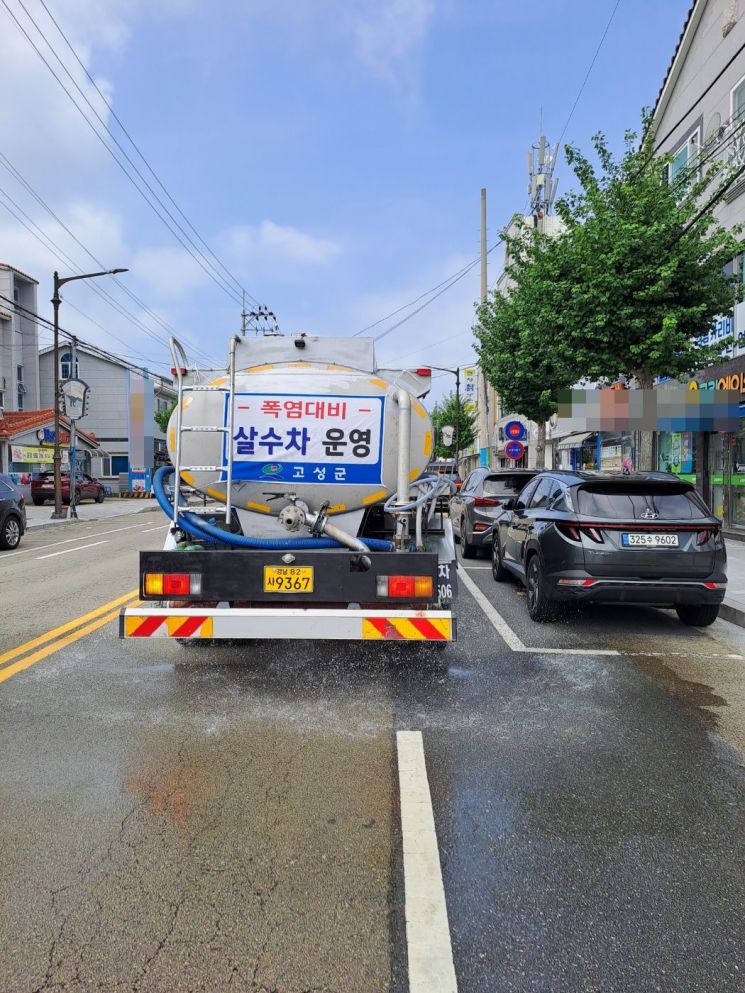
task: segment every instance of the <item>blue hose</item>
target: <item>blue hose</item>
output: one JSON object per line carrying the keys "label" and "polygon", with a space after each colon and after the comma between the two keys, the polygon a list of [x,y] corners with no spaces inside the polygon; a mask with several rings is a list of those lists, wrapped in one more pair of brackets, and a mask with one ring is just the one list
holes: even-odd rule
{"label": "blue hose", "polygon": [[[236,547],[272,550],[290,550],[340,548],[347,547],[330,538],[309,538],[263,539],[233,534],[210,524],[199,516],[186,512],[180,512],[178,519],[178,526],[194,537],[214,543],[220,543]],[[170,519],[173,515],[173,506],[165,489],[165,480],[176,471],[173,466],[164,466],[157,470],[153,478],[153,490],[160,507]],[[370,550],[381,551],[392,551],[392,545],[389,541],[367,538],[363,540]]]}

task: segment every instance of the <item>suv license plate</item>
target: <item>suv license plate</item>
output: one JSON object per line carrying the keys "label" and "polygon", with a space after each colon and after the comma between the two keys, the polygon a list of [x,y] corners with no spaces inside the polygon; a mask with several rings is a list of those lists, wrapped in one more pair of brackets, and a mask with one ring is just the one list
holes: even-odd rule
{"label": "suv license plate", "polygon": [[264,593],[312,593],[314,586],[314,568],[303,566],[292,567],[288,566],[264,566]]}
{"label": "suv license plate", "polygon": [[679,537],[677,534],[653,533],[622,533],[622,545],[625,547],[679,547]]}

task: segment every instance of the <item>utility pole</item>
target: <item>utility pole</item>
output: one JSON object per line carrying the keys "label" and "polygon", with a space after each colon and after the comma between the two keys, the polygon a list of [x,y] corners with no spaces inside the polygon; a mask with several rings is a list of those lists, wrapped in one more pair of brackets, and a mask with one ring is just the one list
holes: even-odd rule
{"label": "utility pole", "polygon": [[126,267],[109,270],[60,278],[56,270],[53,274],[53,281],[54,293],[51,301],[54,309],[54,335],[53,344],[54,378],[54,451],[53,455],[55,508],[51,516],[52,520],[66,518],[66,512],[62,504],[60,426],[59,339],[59,324],[58,317],[61,300],[59,293],[61,286],[72,281],[94,278],[106,275],[112,275],[129,271]]}
{"label": "utility pole", "polygon": [[[71,418],[69,459],[70,465],[70,488],[69,492],[70,504],[70,518],[78,518],[76,506],[77,502],[76,495],[77,445],[77,418]],[[71,378],[77,379],[77,339],[73,336],[71,340],[70,351],[71,349]]]}
{"label": "utility pole", "polygon": [[245,291],[243,291],[242,297],[243,301],[242,305],[241,322],[241,333],[242,337],[245,337],[247,328],[247,323],[249,315],[246,311],[245,298]]}
{"label": "utility pole", "polygon": [[456,414],[455,437],[455,462],[456,474],[459,470],[459,430],[461,410],[460,401],[460,368],[456,367],[455,373],[456,379]]}
{"label": "utility pole", "polygon": [[[488,289],[487,280],[487,223],[486,200],[486,189],[482,187],[481,192],[481,301],[482,305],[486,302]],[[488,384],[484,370],[481,367],[481,375],[483,387],[484,403],[483,415],[479,410],[479,422],[483,418],[485,440],[485,447],[488,452],[489,446],[489,409]],[[479,452],[479,462],[481,463],[481,452]]]}

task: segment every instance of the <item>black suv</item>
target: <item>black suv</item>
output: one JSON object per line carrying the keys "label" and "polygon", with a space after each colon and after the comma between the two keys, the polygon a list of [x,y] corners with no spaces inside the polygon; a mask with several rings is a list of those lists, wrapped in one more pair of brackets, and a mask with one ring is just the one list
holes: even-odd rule
{"label": "black suv", "polygon": [[705,627],[715,620],[726,591],[726,553],[719,520],[710,513],[692,486],[667,473],[616,474],[556,471],[541,473],[524,488],[515,500],[509,501],[494,528],[492,547],[492,569],[495,580],[502,581],[511,573],[526,585],[528,612],[534,621],[554,620],[563,601],[632,603],[675,608],[682,623]]}
{"label": "black suv", "polygon": [[0,474],[0,550],[11,550],[17,547],[26,528],[26,521],[25,500],[19,488],[9,476]]}

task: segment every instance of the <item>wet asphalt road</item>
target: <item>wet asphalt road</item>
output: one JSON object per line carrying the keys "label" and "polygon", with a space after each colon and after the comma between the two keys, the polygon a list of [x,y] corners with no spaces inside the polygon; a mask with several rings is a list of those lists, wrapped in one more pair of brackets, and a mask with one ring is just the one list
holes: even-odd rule
{"label": "wet asphalt road", "polygon": [[[0,683],[0,991],[256,991],[359,993],[408,989],[396,730],[422,730],[459,990],[463,993],[713,993],[745,990],[745,771],[741,736],[745,721],[745,659],[745,633],[721,621],[708,633],[685,629],[666,611],[595,610],[544,627],[531,624],[517,586],[494,584],[485,561],[476,560],[468,573],[530,651],[511,651],[467,589],[461,588],[459,642],[440,655],[409,646],[289,644],[198,649],[160,642],[119,642],[111,622]],[[157,514],[92,525],[74,541],[49,530],[27,536],[23,556],[0,557],[1,653],[136,587],[137,549],[153,546]]]}

